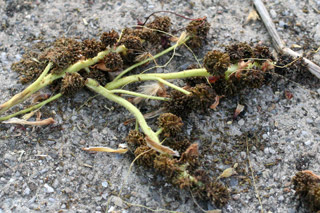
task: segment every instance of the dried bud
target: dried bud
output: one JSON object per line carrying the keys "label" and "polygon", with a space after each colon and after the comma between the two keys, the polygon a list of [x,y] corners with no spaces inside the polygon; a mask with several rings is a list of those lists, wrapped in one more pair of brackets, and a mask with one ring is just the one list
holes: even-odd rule
{"label": "dried bud", "polygon": [[146,25],[149,28],[165,32],[169,32],[170,28],[170,27],[172,24],[170,18],[167,16],[162,16],[164,17],[158,16],[156,16],[152,22]]}
{"label": "dried bud", "polygon": [[84,81],[80,74],[76,73],[66,73],[63,79],[62,78],[61,93],[64,95],[73,95],[83,87],[85,82]]}
{"label": "dried bud", "polygon": [[[273,57],[271,53],[270,50],[267,46],[261,45],[256,45],[253,50],[254,56],[255,58],[266,59],[271,59],[272,61]],[[259,62],[258,60],[257,62]]]}
{"label": "dried bud", "polygon": [[128,145],[130,149],[130,150],[134,150],[138,148],[137,147],[146,145],[145,139],[144,138],[144,134],[140,132],[135,130],[131,130],[126,138],[127,143],[128,141]]}
{"label": "dried bud", "polygon": [[136,157],[140,156],[137,159],[137,163],[143,166],[149,167],[153,167],[155,157],[157,156],[157,152],[149,147],[144,145],[140,146],[134,151],[135,158]]}
{"label": "dried bud", "polygon": [[187,33],[192,37],[187,41],[187,45],[191,47],[192,48],[200,48],[205,40],[210,28],[210,24],[208,23],[206,18],[201,19],[195,20],[194,20],[190,22],[186,28]]}
{"label": "dried bud", "polygon": [[82,42],[82,55],[86,57],[87,58],[92,58],[96,56],[97,56],[97,54],[105,49],[105,45],[103,45],[103,43],[94,39],[87,39]]}
{"label": "dried bud", "polygon": [[214,51],[209,51],[204,58],[204,66],[208,72],[214,76],[223,76],[225,72],[228,68],[230,64],[230,58],[228,54],[217,50],[212,50]]}
{"label": "dried bud", "polygon": [[108,71],[112,72],[117,71],[121,69],[122,69],[123,65],[123,61],[120,54],[118,53],[111,52],[107,55],[106,55],[104,59],[103,59],[105,66],[106,67]]}
{"label": "dried bud", "polygon": [[245,42],[242,42],[234,44],[227,46],[226,47],[226,51],[229,55],[232,62],[236,62],[242,59],[252,58],[253,56],[253,51],[250,45]]}
{"label": "dried bud", "polygon": [[163,131],[167,137],[173,136],[177,134],[177,132],[180,132],[183,125],[182,120],[181,118],[171,113],[165,113],[161,115],[160,115],[158,119],[159,126],[164,129],[163,130]]}
{"label": "dried bud", "polygon": [[104,32],[101,36],[100,39],[104,46],[105,44],[105,47],[112,46],[116,43],[119,38],[119,34],[114,30],[112,30],[108,32]]}

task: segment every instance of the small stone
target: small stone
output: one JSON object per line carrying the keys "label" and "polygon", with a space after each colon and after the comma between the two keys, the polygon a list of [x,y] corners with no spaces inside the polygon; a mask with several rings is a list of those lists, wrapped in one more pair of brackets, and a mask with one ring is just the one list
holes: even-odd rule
{"label": "small stone", "polygon": [[313,123],[313,119],[309,118],[307,118],[306,121],[308,124],[312,124]]}
{"label": "small stone", "polygon": [[240,157],[243,159],[247,158],[246,157],[246,152],[242,151],[241,153],[240,151]]}
{"label": "small stone", "polygon": [[308,140],[303,143],[307,146],[310,146],[312,142],[309,140]]}
{"label": "small stone", "polygon": [[110,212],[114,212],[115,208],[114,206],[111,206],[108,211],[108,213]]}
{"label": "small stone", "polygon": [[31,190],[30,189],[28,186],[23,192],[23,195],[29,195]]}
{"label": "small stone", "polygon": [[9,153],[5,153],[3,158],[6,160],[14,161],[15,159],[15,157]]}
{"label": "small stone", "polygon": [[112,200],[112,201],[116,206],[121,207],[123,206],[123,202],[121,198],[119,197],[113,196],[111,200]]}
{"label": "small stone", "polygon": [[266,134],[264,134],[262,135],[263,139],[267,139],[268,137],[268,135]]}
{"label": "small stone", "polygon": [[104,181],[103,183],[102,181],[102,186],[105,188],[109,187],[108,186],[108,182]]}
{"label": "small stone", "polygon": [[240,194],[236,194],[232,196],[233,200],[237,201],[238,200],[240,199]]}
{"label": "small stone", "polygon": [[55,188],[57,188],[58,187],[60,183],[59,183],[58,179],[55,179],[52,186]]}
{"label": "small stone", "polygon": [[93,181],[93,175],[91,174],[90,173],[87,177],[87,179],[91,181],[92,179]]}
{"label": "small stone", "polygon": [[303,136],[303,137],[308,135],[308,132],[306,131],[301,131],[301,136]]}
{"label": "small stone", "polygon": [[286,22],[280,21],[279,22],[279,27],[284,28],[286,24],[284,23]]}
{"label": "small stone", "polygon": [[288,211],[288,213],[296,213],[297,212],[295,208],[289,208]]}
{"label": "small stone", "polygon": [[285,198],[281,195],[282,196],[279,196],[278,200],[281,201],[285,200],[283,199]]}
{"label": "small stone", "polygon": [[243,119],[240,119],[238,122],[239,125],[242,126],[246,123],[245,122]]}
{"label": "small stone", "polygon": [[264,150],[265,155],[266,154],[269,154],[269,148],[267,146]]}
{"label": "small stone", "polygon": [[277,17],[277,14],[275,10],[271,9],[270,12],[271,17],[274,19]]}
{"label": "small stone", "polygon": [[276,152],[273,148],[269,148],[269,150],[270,154],[274,155]]}
{"label": "small stone", "polygon": [[48,184],[44,184],[45,189],[46,187],[46,192],[49,193],[53,193],[54,191],[54,189],[50,186]]}
{"label": "small stone", "polygon": [[102,198],[106,200],[107,200],[109,194],[107,192],[103,194],[102,193]]}

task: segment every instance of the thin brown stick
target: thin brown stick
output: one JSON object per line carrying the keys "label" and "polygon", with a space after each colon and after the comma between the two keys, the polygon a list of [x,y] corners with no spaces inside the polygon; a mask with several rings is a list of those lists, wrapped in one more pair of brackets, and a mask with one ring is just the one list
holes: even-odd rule
{"label": "thin brown stick", "polygon": [[[298,53],[285,46],[279,35],[271,18],[269,14],[262,1],[260,0],[253,0],[253,2],[263,22],[266,27],[268,32],[272,39],[273,44],[275,48],[278,53],[284,53],[289,55],[293,57],[302,57],[299,53]],[[318,78],[320,79],[320,67],[311,61],[303,57],[305,63],[307,63],[309,71]]]}
{"label": "thin brown stick", "polygon": [[22,119],[14,118],[10,118],[12,119],[3,122],[3,123],[12,124],[30,125],[39,126],[47,125],[55,123],[55,120],[52,118],[48,118],[43,120],[37,121],[27,121]]}

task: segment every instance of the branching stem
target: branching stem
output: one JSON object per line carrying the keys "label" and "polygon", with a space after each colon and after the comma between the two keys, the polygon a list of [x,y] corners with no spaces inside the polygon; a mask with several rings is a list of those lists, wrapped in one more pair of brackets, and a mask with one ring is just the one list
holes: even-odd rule
{"label": "branching stem", "polygon": [[171,79],[179,79],[191,77],[208,77],[211,75],[203,68],[199,69],[193,69],[179,72],[167,73],[161,73],[141,74],[128,76],[111,82],[106,85],[105,88],[109,90],[112,90],[123,86],[134,82],[143,81],[154,80],[158,81],[160,79],[166,80]]}
{"label": "branching stem", "polygon": [[122,45],[114,49],[110,49],[100,52],[96,57],[89,59],[77,62],[58,74],[51,73],[47,75],[47,74],[50,70],[52,66],[52,65],[51,61],[47,66],[43,72],[36,81],[27,87],[26,89],[12,97],[10,100],[1,105],[0,106],[0,114],[4,112],[10,108],[22,102],[32,95],[33,94],[44,87],[50,84],[55,80],[63,77],[67,72],[72,73],[77,72],[90,66],[95,64],[101,60],[108,54],[111,52],[121,52],[125,50],[125,47]]}
{"label": "branching stem", "polygon": [[136,68],[151,61],[156,59],[157,58],[162,56],[173,50],[174,50],[179,46],[185,43],[190,37],[186,36],[186,32],[182,33],[179,39],[176,44],[157,54],[152,57],[150,57],[144,60],[129,67],[120,73],[114,80],[115,81],[119,80],[119,79],[127,73]]}
{"label": "branching stem", "polygon": [[0,117],[0,121],[4,121],[16,116],[30,112],[39,108],[50,102],[51,102],[61,97],[62,95],[63,94],[60,93],[56,94],[57,95],[51,97],[44,101],[42,101],[42,102],[28,108],[17,112],[4,117]]}
{"label": "branching stem", "polygon": [[133,115],[134,115],[140,127],[146,136],[146,141],[148,145],[149,146],[154,149],[160,152],[178,156],[180,154],[173,150],[168,147],[161,145],[158,137],[154,131],[149,127],[142,113],[131,103],[125,99],[118,96],[114,94],[110,91],[104,87],[100,85],[99,84],[98,82],[94,80],[89,78],[90,79],[87,79],[85,84],[88,88],[97,93],[105,97],[110,100],[115,102],[124,107]]}

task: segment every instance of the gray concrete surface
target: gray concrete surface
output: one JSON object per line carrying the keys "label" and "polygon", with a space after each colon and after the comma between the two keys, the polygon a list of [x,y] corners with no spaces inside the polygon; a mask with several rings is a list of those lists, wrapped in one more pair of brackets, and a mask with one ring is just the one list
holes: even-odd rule
{"label": "gray concrete surface", "polygon": [[[82,151],[80,147],[93,146],[108,146],[116,148],[119,143],[123,143],[126,135],[133,126],[126,126],[122,123],[131,116],[128,112],[102,98],[95,98],[78,111],[76,110],[93,94],[83,90],[72,99],[62,99],[41,109],[42,115],[53,116],[57,122],[54,126],[32,128],[28,127],[22,128],[16,125],[0,124],[0,212],[93,212],[146,212],[150,210],[136,206],[128,206],[125,202],[146,206],[152,209],[164,209],[181,212],[201,212],[188,191],[182,191],[168,183],[160,176],[139,166],[135,166],[126,180],[132,156],[101,153],[92,154]],[[230,189],[232,196],[228,204],[222,208],[222,212],[260,212],[262,207],[265,212],[307,212],[304,206],[297,202],[290,184],[291,177],[300,169],[309,169],[319,174],[320,152],[320,101],[319,97],[320,89],[319,81],[313,80],[294,79],[299,85],[284,77],[274,77],[273,83],[260,89],[245,90],[235,97],[223,100],[217,110],[204,115],[193,113],[185,123],[207,159],[205,167],[213,175],[217,175],[237,161],[243,173],[222,180]],[[0,30],[0,103],[26,87],[18,83],[17,74],[10,71],[10,65],[20,59],[25,47],[29,47],[36,42],[33,38],[43,37],[47,42],[61,36],[87,38],[98,38],[99,33],[115,28],[119,32],[123,27],[136,24],[137,19],[142,20],[145,15],[158,10],[169,10],[192,17],[207,17],[212,26],[209,33],[209,42],[199,54],[199,58],[206,51],[237,40],[270,44],[270,40],[262,23],[257,21],[244,24],[252,6],[250,1],[221,0],[181,1],[154,0],[88,1],[23,1],[9,0],[0,2],[1,25]],[[280,33],[287,45],[297,44],[305,47],[307,52],[320,45],[320,26],[319,19],[320,1],[272,0],[265,3]],[[191,54],[182,48],[177,58],[165,70],[169,71],[194,62]],[[239,119],[231,123],[232,115],[238,102],[247,106],[246,113]],[[176,29],[186,25],[187,21],[170,15]],[[211,203],[198,200],[199,205],[206,210],[215,209]],[[249,153],[243,140],[245,134],[251,134],[255,140],[249,140]],[[248,160],[250,160],[257,190],[254,188]],[[287,100],[284,93],[285,89],[293,94],[293,99]],[[314,57],[314,62],[320,64],[320,56],[318,52]],[[170,56],[165,56],[159,62],[165,62]],[[117,194],[122,187],[121,199]],[[228,158],[223,159],[223,154],[227,154]],[[260,205],[257,193],[261,201]]]}

